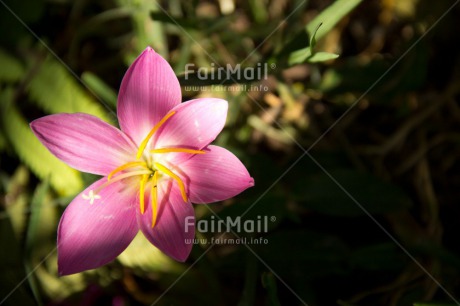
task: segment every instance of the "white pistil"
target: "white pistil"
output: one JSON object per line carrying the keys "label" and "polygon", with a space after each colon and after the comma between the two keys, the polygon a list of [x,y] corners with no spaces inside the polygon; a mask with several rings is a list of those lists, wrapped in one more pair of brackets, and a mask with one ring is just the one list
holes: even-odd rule
{"label": "white pistil", "polygon": [[84,194],[82,195],[83,199],[88,200],[89,200],[89,201],[91,205],[95,202],[94,201],[101,198],[101,196],[97,194],[96,193],[95,195],[93,190],[90,190],[88,194],[89,195]]}

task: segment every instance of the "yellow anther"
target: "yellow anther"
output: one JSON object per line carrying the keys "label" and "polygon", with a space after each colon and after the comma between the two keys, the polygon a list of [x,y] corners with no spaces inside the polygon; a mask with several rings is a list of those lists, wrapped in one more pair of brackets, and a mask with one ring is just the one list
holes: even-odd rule
{"label": "yellow anther", "polygon": [[182,153],[201,154],[205,154],[205,151],[201,150],[197,150],[184,148],[179,148],[173,147],[175,148],[162,148],[150,150],[151,153]]}
{"label": "yellow anther", "polygon": [[144,214],[145,210],[145,186],[148,180],[149,176],[148,174],[144,174],[140,182],[139,194],[140,204],[140,210],[141,214]]}
{"label": "yellow anther", "polygon": [[172,111],[164,116],[153,128],[142,142],[139,147],[136,157],[139,160],[142,155],[144,150],[147,145],[148,142],[153,135],[169,118],[175,114],[175,111]]}
{"label": "yellow anther", "polygon": [[107,177],[107,180],[109,180],[117,173],[126,169],[135,167],[139,166],[143,166],[146,167],[146,163],[141,161],[135,161],[133,162],[129,162],[119,167],[118,167],[112,171],[111,171]]}
{"label": "yellow anther", "polygon": [[184,203],[185,202],[189,201],[188,200],[186,193],[185,186],[183,182],[180,178],[180,177],[173,173],[173,172],[163,165],[159,163],[155,163],[154,166],[155,168],[172,178],[178,183]]}
{"label": "yellow anther", "polygon": [[156,170],[153,176],[153,179],[151,191],[151,199],[152,219],[152,226],[151,226],[153,229],[156,223],[158,206],[157,199],[157,189],[158,173]]}

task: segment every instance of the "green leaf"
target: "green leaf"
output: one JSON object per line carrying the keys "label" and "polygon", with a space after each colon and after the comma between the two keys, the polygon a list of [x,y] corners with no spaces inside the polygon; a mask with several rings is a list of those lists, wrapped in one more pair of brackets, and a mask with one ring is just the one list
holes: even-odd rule
{"label": "green leaf", "polygon": [[118,256],[118,260],[125,266],[132,268],[141,269],[142,271],[155,272],[174,272],[181,273],[186,267],[178,263],[173,260],[156,248],[147,240],[143,234],[139,232],[127,249]]}
{"label": "green leaf", "polygon": [[312,49],[309,47],[305,47],[307,48],[300,49],[295,51],[291,53],[288,60],[288,64],[291,65],[299,64],[305,62],[308,58],[312,56],[312,52],[311,54]]}
{"label": "green leaf", "polygon": [[30,206],[30,212],[31,212],[28,226],[26,236],[25,250],[26,256],[30,256],[32,254],[33,246],[37,239],[37,235],[40,230],[40,224],[41,216],[46,197],[50,187],[49,183],[49,179],[46,179],[38,185],[34,193]]}
{"label": "green leaf", "polygon": [[106,121],[109,121],[107,114],[99,103],[83,89],[77,81],[60,62],[58,62],[51,57],[48,57],[41,66],[28,85],[27,89],[31,98],[43,109],[50,113],[67,113],[84,112],[98,117]]}
{"label": "green leaf", "polygon": [[316,28],[312,36],[311,34],[310,45],[306,48],[304,48],[293,52],[289,58],[289,65],[299,64],[304,62],[315,63],[323,62],[338,58],[339,56],[338,54],[326,52],[315,52],[316,40],[316,35],[318,31],[322,24],[321,22]]}
{"label": "green leaf", "polygon": [[339,56],[338,54],[325,52],[315,52],[311,57],[307,58],[307,62],[313,63],[322,62],[338,58]]}
{"label": "green leaf", "polygon": [[262,24],[266,24],[269,16],[268,11],[267,5],[266,5],[265,1],[261,0],[249,0],[248,3],[252,14],[256,23]]}
{"label": "green leaf", "polygon": [[309,47],[302,49],[296,51],[292,53],[291,54],[289,58],[289,65],[293,65],[302,63],[304,62],[308,62],[313,63],[322,62],[338,58],[339,56],[338,54],[325,52],[316,52],[312,53],[312,49]]}
{"label": "green leaf", "polygon": [[200,23],[200,19],[192,17],[186,18],[173,15],[168,15],[161,11],[152,11],[154,12],[150,12],[150,17],[154,20],[159,22],[166,23],[186,29],[201,30],[202,23],[202,19]]}
{"label": "green leaf", "polygon": [[25,165],[19,165],[15,170],[13,174],[8,181],[7,190],[7,197],[10,201],[6,207],[6,212],[8,213],[8,217],[10,218],[13,229],[18,239],[22,238],[27,219],[27,215],[24,213],[28,207],[29,198],[29,194],[24,191],[29,183],[30,177],[30,172]]}
{"label": "green leaf", "polygon": [[312,55],[314,51],[313,51],[316,45],[316,36],[319,29],[322,25],[322,23],[319,23],[316,28],[313,32],[311,36],[310,42],[309,46],[312,51]]}
{"label": "green leaf", "polygon": [[[337,0],[315,17],[312,21],[310,21],[306,27],[306,31],[309,33],[316,33],[316,40],[319,40],[332,30],[333,27],[344,17],[352,11],[356,6],[362,2],[362,0]],[[321,26],[321,28],[318,27]]]}
{"label": "green leaf", "polygon": [[20,80],[24,73],[24,68],[20,62],[14,57],[10,55],[6,52],[0,48],[0,81],[14,82]]}
{"label": "green leaf", "polygon": [[[80,191],[84,187],[79,172],[69,167],[54,156],[40,143],[31,130],[28,123],[19,112],[11,103],[7,103],[1,111],[2,116],[3,128],[6,136],[21,160],[39,177],[43,179],[50,177],[50,184],[62,195],[71,195]],[[3,92],[0,98],[0,104],[4,104],[12,99],[12,91],[8,90]]]}
{"label": "green leaf", "polygon": [[40,245],[39,239],[36,238],[41,231],[40,221],[44,218],[41,217],[42,213],[43,204],[45,203],[45,199],[50,187],[48,178],[45,181],[38,185],[35,191],[31,202],[30,209],[31,212],[29,222],[27,229],[25,247],[25,264],[26,270],[29,275],[28,281],[31,288],[33,294],[40,305],[42,305],[40,295],[39,285],[37,283],[36,278],[32,274],[34,271],[34,267],[32,262],[32,258],[35,246]]}
{"label": "green leaf", "polygon": [[316,53],[314,50],[317,40],[319,40],[332,30],[335,25],[345,16],[355,8],[363,0],[337,0],[318,15],[307,25],[305,30],[310,36],[309,46],[295,51],[290,54],[288,62],[291,65],[302,63],[306,61],[314,63],[315,62],[320,62],[329,60],[339,57],[335,54],[322,52],[322,54],[310,61],[309,58],[314,57]]}
{"label": "green leaf", "polygon": [[[203,35],[207,35],[218,32],[222,31],[222,36],[229,33],[233,34],[233,32],[230,32],[229,25],[234,19],[234,16],[221,16],[217,18],[195,17],[191,16],[185,17],[181,17],[174,14],[166,14],[160,10],[152,10],[150,13],[150,17],[155,21],[171,24],[172,25],[187,30],[197,30],[197,32],[202,32]],[[196,34],[192,31],[188,32],[192,36]],[[267,29],[266,25],[263,25],[262,29]],[[269,33],[263,34],[266,36],[271,32],[267,32]]]}
{"label": "green leaf", "polygon": [[150,17],[150,12],[162,12],[161,7],[156,1],[144,0],[134,1],[135,12],[132,17],[133,26],[135,33],[136,41],[136,46],[137,52],[133,55],[136,56],[140,53],[149,45],[153,47],[156,51],[158,53],[164,57],[168,56],[168,50],[167,41],[164,29],[164,24],[157,22]]}
{"label": "green leaf", "polygon": [[117,106],[117,95],[115,91],[108,85],[96,75],[90,72],[84,72],[82,75],[82,79],[88,87],[104,101],[110,105],[115,110]]}
{"label": "green leaf", "polygon": [[288,64],[291,65],[303,63],[305,61],[315,55],[314,50],[316,43],[316,35],[318,30],[322,24],[321,22],[310,36],[309,46],[305,48],[300,49],[291,53],[290,58],[289,56]]}
{"label": "green leaf", "polygon": [[305,48],[293,52],[289,58],[289,65],[299,64],[306,61],[311,63],[322,62],[334,59],[340,56],[337,54],[325,52],[315,52],[314,47],[315,49],[316,43],[316,35],[318,31],[322,24],[320,22],[311,36],[309,47]]}
{"label": "green leaf", "polygon": [[309,42],[309,36],[307,32],[303,29],[302,30],[295,34],[291,39],[287,39],[287,41],[282,46],[280,51],[278,52],[273,60],[274,62],[278,62],[297,50],[303,49],[304,46],[305,48],[305,42]]}

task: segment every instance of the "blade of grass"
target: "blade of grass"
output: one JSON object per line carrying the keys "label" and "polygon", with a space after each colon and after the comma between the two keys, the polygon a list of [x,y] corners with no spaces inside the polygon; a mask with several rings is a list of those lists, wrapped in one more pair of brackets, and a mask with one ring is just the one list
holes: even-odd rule
{"label": "blade of grass", "polygon": [[[31,273],[33,269],[33,265],[32,263],[35,246],[36,240],[37,242],[36,236],[40,229],[39,227],[40,221],[40,215],[42,211],[42,207],[45,200],[46,195],[50,188],[49,179],[45,179],[42,183],[37,186],[33,195],[30,206],[30,210],[31,212],[28,225],[26,234],[25,249],[25,268],[27,274]],[[33,294],[38,305],[43,305],[40,297],[40,293],[36,279],[33,277],[29,277],[28,280],[30,286]]]}

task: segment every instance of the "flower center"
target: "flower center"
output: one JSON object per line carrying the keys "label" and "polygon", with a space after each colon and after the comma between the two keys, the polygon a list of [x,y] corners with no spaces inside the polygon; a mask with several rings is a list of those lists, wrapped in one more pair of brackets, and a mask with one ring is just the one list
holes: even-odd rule
{"label": "flower center", "polygon": [[163,124],[169,120],[176,112],[172,111],[164,116],[152,129],[147,135],[141,143],[136,154],[136,160],[128,162],[116,168],[108,174],[106,182],[94,190],[90,190],[89,195],[83,195],[83,199],[90,200],[90,204],[93,204],[94,200],[102,198],[98,194],[102,189],[115,182],[129,178],[136,177],[140,177],[139,190],[139,201],[140,213],[145,214],[145,197],[146,189],[150,182],[150,192],[152,215],[152,229],[156,223],[158,206],[157,195],[158,184],[162,181],[164,176],[171,178],[176,182],[180,190],[182,198],[184,202],[188,201],[185,185],[181,178],[165,165],[155,161],[154,154],[175,153],[204,154],[206,151],[179,147],[156,148],[149,150],[150,154],[145,155],[144,152],[150,140]]}

